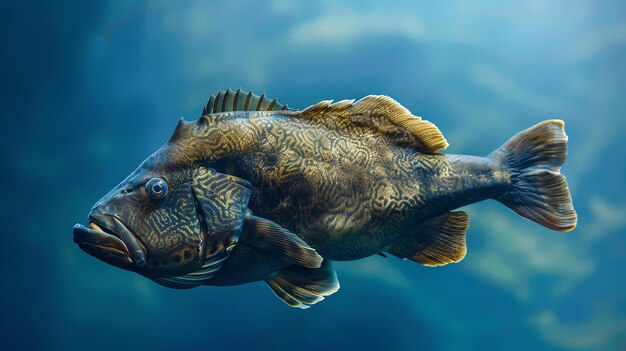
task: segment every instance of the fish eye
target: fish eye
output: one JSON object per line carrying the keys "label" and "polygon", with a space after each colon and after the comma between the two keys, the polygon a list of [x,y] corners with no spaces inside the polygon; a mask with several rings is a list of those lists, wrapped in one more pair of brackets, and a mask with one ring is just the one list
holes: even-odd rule
{"label": "fish eye", "polygon": [[149,196],[155,199],[160,199],[166,196],[168,191],[168,185],[163,179],[159,178],[152,178],[146,182],[145,188]]}

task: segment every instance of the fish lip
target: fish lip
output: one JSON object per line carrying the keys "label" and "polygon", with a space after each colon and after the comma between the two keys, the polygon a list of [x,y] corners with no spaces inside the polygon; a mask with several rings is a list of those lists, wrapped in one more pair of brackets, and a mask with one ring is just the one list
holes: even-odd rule
{"label": "fish lip", "polygon": [[111,216],[106,215],[98,213],[93,213],[93,212],[89,214],[89,218],[90,227],[92,223],[96,225],[100,230],[107,234],[112,235],[123,241],[119,234],[116,230],[116,227],[112,220]]}
{"label": "fish lip", "polygon": [[73,232],[73,241],[83,248],[86,245],[95,246],[107,250],[111,249],[121,251],[126,257],[122,260],[128,263],[133,263],[140,267],[145,267],[147,251],[145,244],[137,237],[135,233],[122,222],[117,216],[98,213],[91,213],[89,216],[89,228],[81,224],[75,224]]}
{"label": "fish lip", "polygon": [[76,224],[73,228],[73,241],[83,250],[89,254],[106,262],[119,267],[129,269],[132,267],[132,261],[129,256],[128,249],[124,242],[117,237],[106,232],[91,227],[87,227],[81,224]]}
{"label": "fish lip", "polygon": [[124,253],[128,254],[128,249],[125,243],[117,236],[105,231],[97,229],[91,225],[95,222],[90,222],[90,228],[81,224],[75,224],[73,228],[73,241],[77,244],[81,245],[86,244],[107,247],[123,251]]}

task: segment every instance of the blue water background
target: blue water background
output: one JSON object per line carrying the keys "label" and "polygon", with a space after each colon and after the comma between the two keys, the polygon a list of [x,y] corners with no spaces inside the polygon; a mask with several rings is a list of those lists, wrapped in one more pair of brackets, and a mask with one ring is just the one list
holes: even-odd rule
{"label": "blue water background", "polygon": [[[221,1],[51,1],[2,3],[2,162],[1,349],[94,350],[482,350],[626,350],[626,204],[624,180],[626,165],[626,7],[623,1],[427,1]],[[196,120],[210,93],[230,87],[252,89],[300,109],[323,99],[359,98],[369,94],[388,94],[415,113],[437,124],[451,144],[446,152],[485,155],[519,131],[547,118],[564,118],[569,139],[569,157],[562,171],[568,179],[579,218],[579,227],[571,233],[556,233],[523,219],[493,200],[469,206],[468,256],[460,263],[434,269],[394,258],[375,257],[336,264],[342,290],[307,311],[287,308],[263,283],[224,288],[203,287],[181,292],[161,287],[140,276],[108,266],[79,250],[71,240],[71,225],[85,221],[90,206],[167,140],[180,116]]]}

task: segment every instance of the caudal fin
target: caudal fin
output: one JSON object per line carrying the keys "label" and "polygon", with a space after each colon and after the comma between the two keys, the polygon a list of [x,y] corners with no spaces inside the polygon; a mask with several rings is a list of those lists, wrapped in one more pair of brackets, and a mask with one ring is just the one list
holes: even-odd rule
{"label": "caudal fin", "polygon": [[573,207],[567,182],[564,176],[560,174],[560,168],[566,159],[567,147],[567,136],[564,131],[564,122],[560,120],[547,120],[517,134],[489,156],[507,165],[510,174],[511,184],[497,200],[509,207],[522,216],[554,230],[563,231],[569,231],[575,228],[577,223],[577,215]]}

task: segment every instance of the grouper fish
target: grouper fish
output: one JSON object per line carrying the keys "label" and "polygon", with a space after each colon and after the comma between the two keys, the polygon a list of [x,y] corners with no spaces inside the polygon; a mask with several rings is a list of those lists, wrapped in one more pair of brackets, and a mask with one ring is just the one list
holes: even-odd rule
{"label": "grouper fish", "polygon": [[110,264],[140,274],[164,286],[183,289],[204,285],[236,285],[262,280],[289,306],[307,308],[340,289],[332,261],[353,260],[386,253],[432,267],[461,261],[466,253],[467,213],[454,209],[483,200],[495,199],[526,218],[559,232],[575,229],[577,219],[565,177],[559,171],[566,158],[567,140],[562,120],[547,120],[519,133],[485,157],[442,154],[448,143],[436,125],[416,116],[390,97],[371,95],[358,100],[323,101],[297,111],[266,97],[229,89],[211,97],[197,122],[180,121],[169,141],[140,164],[138,168],[92,207],[87,226],[75,224],[72,239],[86,252]]}

